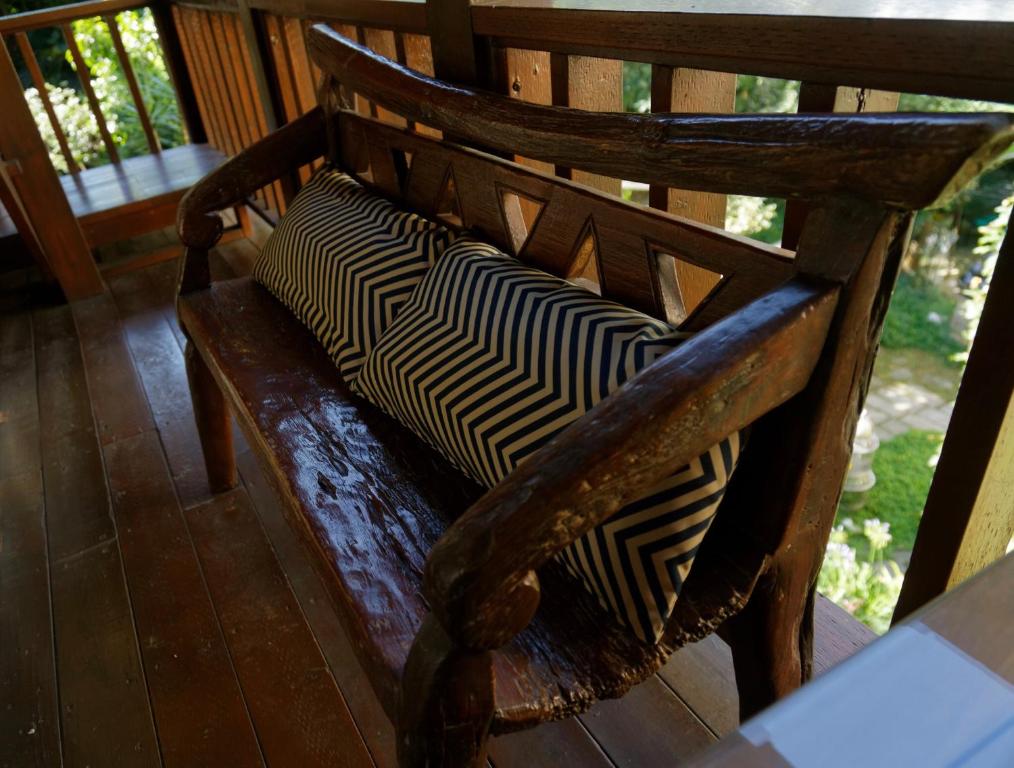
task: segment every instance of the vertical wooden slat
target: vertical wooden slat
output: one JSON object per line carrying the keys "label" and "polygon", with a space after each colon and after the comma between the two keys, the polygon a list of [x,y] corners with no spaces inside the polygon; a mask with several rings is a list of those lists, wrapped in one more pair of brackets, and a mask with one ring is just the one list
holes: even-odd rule
{"label": "vertical wooden slat", "polygon": [[[651,107],[653,112],[703,113],[729,113],[735,110],[736,77],[733,73],[711,72],[681,68],[675,69],[656,65],[652,67],[651,84]],[[652,207],[669,211],[720,228],[724,227],[726,208],[726,195],[674,189],[653,185],[649,191],[649,201]],[[676,261],[676,276],[685,310],[690,313],[718,283],[718,276],[686,262]]]}
{"label": "vertical wooden slat", "polygon": [[[616,60],[558,54],[552,54],[551,61],[552,100],[554,105],[594,111],[622,111],[622,61]],[[621,195],[621,180],[590,173],[560,168],[560,175],[617,196]]]}
{"label": "vertical wooden slat", "polygon": [[201,84],[201,88],[211,126],[213,144],[226,154],[230,154],[229,137],[224,113],[220,107],[216,79],[208,64],[203,40],[199,30],[202,23],[203,11],[189,8],[184,10],[182,17],[186,30],[186,41],[192,56],[194,71]]}
{"label": "vertical wooden slat", "polygon": [[46,82],[42,74],[32,47],[26,33],[20,32],[16,36],[18,46],[32,79],[33,84],[38,92],[44,108],[70,173],[78,173],[80,169],[73,156],[63,130],[56,115],[49,96]]}
{"label": "vertical wooden slat", "polygon": [[304,114],[313,108],[316,104],[316,97],[315,86],[309,58],[306,49],[303,25],[299,19],[288,17],[283,20],[283,31],[290,60],[296,97],[300,114]]}
{"label": "vertical wooden slat", "polygon": [[243,93],[236,75],[233,59],[238,53],[227,44],[226,21],[228,14],[220,13],[209,13],[206,22],[209,32],[216,43],[212,60],[213,66],[217,64],[219,74],[226,97],[226,104],[232,118],[231,122],[235,127],[234,142],[241,150],[254,142],[258,137],[253,129],[253,122],[243,103]]}
{"label": "vertical wooden slat", "polygon": [[431,35],[434,67],[437,78],[464,85],[481,86],[489,83],[489,53],[486,41],[473,36],[470,0],[427,0],[427,20]]}
{"label": "vertical wooden slat", "polygon": [[279,94],[284,112],[283,113],[286,122],[291,121],[300,115],[299,106],[296,100],[296,86],[292,71],[287,42],[283,29],[283,20],[274,14],[264,14],[264,24],[271,50],[271,55],[273,66],[277,81]]}
{"label": "vertical wooden slat", "polygon": [[[264,18],[265,28],[270,44],[276,79],[286,121],[291,121],[300,116],[301,112],[298,96],[298,85],[286,29],[286,19],[272,14],[265,14]],[[310,174],[308,166],[298,169],[298,179],[301,184],[305,184]]]}
{"label": "vertical wooden slat", "polygon": [[20,164],[20,172],[14,180],[16,191],[38,236],[50,265],[69,301],[102,293],[105,288],[81,229],[70,206],[23,94],[21,83],[5,45],[0,48],[0,156]]}
{"label": "vertical wooden slat", "polygon": [[157,153],[161,151],[160,142],[154,130],[130,61],[122,40],[116,16],[112,14],[107,14],[102,17],[107,27],[119,61],[122,72],[126,80],[145,135],[151,153]]}
{"label": "vertical wooden slat", "polygon": [[234,155],[241,151],[243,144],[239,127],[228,86],[223,80],[220,48],[212,32],[213,12],[202,11],[198,13],[195,23],[199,54],[203,59],[212,87],[213,103],[222,116],[222,123],[229,155]]}
{"label": "vertical wooden slat", "polygon": [[[237,18],[238,46],[242,56],[243,66],[250,95],[253,103],[259,129],[262,136],[277,128],[278,122],[267,76],[264,57],[265,49],[258,27],[245,0],[241,0],[238,6]],[[282,184],[277,181],[261,190],[266,205],[281,214],[285,209],[284,191]]]}
{"label": "vertical wooden slat", "polygon": [[159,36],[161,53],[172,82],[176,98],[187,133],[189,143],[206,143],[207,133],[201,116],[191,78],[187,74],[184,54],[177,25],[173,19],[178,7],[167,3],[157,3],[149,7]]}
{"label": "vertical wooden slat", "polygon": [[[253,140],[263,138],[266,132],[263,114],[256,103],[249,73],[239,20],[233,15],[224,13],[221,18],[221,28],[222,38],[229,55],[232,79],[236,87],[236,96],[240,107],[242,118]],[[257,197],[265,207],[269,205],[265,190],[258,190]]]}
{"label": "vertical wooden slat", "polygon": [[1009,227],[1000,252],[931,486],[893,620],[895,624],[935,597],[1002,557],[1014,532],[1014,365],[1010,309],[1014,304],[1014,235]]}
{"label": "vertical wooden slat", "polygon": [[197,55],[195,44],[191,30],[191,15],[198,12],[191,9],[173,6],[175,21],[190,80],[195,85],[195,95],[210,143],[217,148],[224,149],[219,118],[213,107],[205,74]]}
{"label": "vertical wooden slat", "polygon": [[102,110],[91,83],[90,72],[83,59],[72,30],[69,25],[64,24],[60,27],[73,60],[74,65],[94,118],[111,162],[119,162],[119,156],[105,120]]}

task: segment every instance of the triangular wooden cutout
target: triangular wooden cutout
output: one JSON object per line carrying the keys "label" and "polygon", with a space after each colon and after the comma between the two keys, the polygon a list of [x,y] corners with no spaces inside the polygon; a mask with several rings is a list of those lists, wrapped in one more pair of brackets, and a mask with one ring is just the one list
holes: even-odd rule
{"label": "triangular wooden cutout", "polygon": [[457,228],[461,228],[463,224],[461,205],[458,196],[452,165],[449,165],[437,197],[437,203],[435,207],[436,217],[442,221]]}
{"label": "triangular wooden cutout", "polygon": [[399,181],[399,187],[403,194],[406,189],[412,162],[412,153],[406,150],[395,148],[390,149],[393,165]]}
{"label": "triangular wooden cutout", "polygon": [[681,323],[694,311],[699,303],[713,292],[724,279],[723,274],[695,265],[664,247],[649,243],[648,248],[653,257],[659,282],[659,292],[666,310],[667,319],[671,322]]}
{"label": "triangular wooden cutout", "polygon": [[515,256],[520,256],[534,229],[545,207],[545,201],[525,195],[513,189],[497,185],[500,201],[501,211],[506,231],[511,243]]}
{"label": "triangular wooden cutout", "polygon": [[594,219],[589,217],[580,235],[574,245],[566,278],[600,294],[602,281],[599,259],[600,252]]}

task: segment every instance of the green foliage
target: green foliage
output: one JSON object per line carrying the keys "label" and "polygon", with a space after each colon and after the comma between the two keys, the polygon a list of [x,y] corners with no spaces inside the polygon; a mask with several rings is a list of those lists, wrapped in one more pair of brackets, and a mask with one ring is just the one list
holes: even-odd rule
{"label": "green foliage", "polygon": [[[73,30],[86,64],[90,70],[94,87],[110,126],[110,131],[123,157],[147,154],[148,148],[137,110],[132,99],[126,79],[122,73],[110,35],[104,21],[98,18],[74,21]],[[152,123],[163,147],[176,146],[184,142],[184,132],[172,85],[162,57],[154,18],[148,9],[119,13],[117,20],[121,35]]]}
{"label": "green foliage", "polygon": [[[874,455],[873,469],[877,479],[876,485],[871,489],[861,510],[852,513],[860,522],[872,519],[883,520],[889,523],[894,533],[896,546],[905,551],[913,547],[920,520],[934,472],[935,463],[943,438],[939,433],[920,430],[912,430],[883,443]],[[854,540],[852,545],[862,547],[863,541]]]}
{"label": "green foliage", "polygon": [[[935,286],[909,273],[903,273],[900,277],[885,319],[881,343],[885,348],[915,348],[929,352],[952,364],[954,356],[964,351],[964,346],[950,337],[949,322],[955,308],[955,299],[945,295]],[[930,317],[938,317],[941,322],[933,322]]]}
{"label": "green foliage", "polygon": [[799,94],[799,82],[759,76],[739,75],[737,79],[736,112],[745,113],[790,113],[796,111]]}
{"label": "green foliage", "polygon": [[[71,88],[47,84],[47,91],[59,124],[65,135],[75,161],[85,167],[100,164],[106,157],[106,151],[95,128],[95,123],[87,103],[81,94]],[[25,97],[38,126],[40,134],[49,150],[51,161],[58,172],[65,173],[69,170],[58,144],[54,130],[45,113],[38,91],[34,87],[25,90]]]}
{"label": "green foliage", "polygon": [[629,112],[646,112],[650,110],[651,72],[651,64],[636,62],[624,62],[622,75],[623,85],[623,110]]}
{"label": "green foliage", "polygon": [[[819,591],[875,631],[882,634],[889,629],[891,617],[902,586],[903,574],[897,563],[883,555],[891,542],[890,524],[876,519],[866,519],[861,529],[848,518],[833,529],[818,580]],[[860,535],[865,543],[866,555],[862,559],[848,542],[850,535]]]}
{"label": "green foliage", "polygon": [[[109,131],[121,157],[131,157],[149,152],[143,128],[105,22],[96,17],[73,22],[72,29],[86,64]],[[173,88],[162,57],[154,19],[148,9],[121,13],[117,16],[120,32],[152,124],[163,148],[177,146],[185,141],[184,131]],[[75,160],[83,167],[91,167],[108,161],[108,155],[73,68],[71,56],[61,38],[58,44],[32,37],[32,44],[47,82],[47,90]],[[68,170],[38,93],[34,88],[27,88],[26,97],[55,167],[63,173]],[[46,3],[29,3],[31,8],[46,7]]]}

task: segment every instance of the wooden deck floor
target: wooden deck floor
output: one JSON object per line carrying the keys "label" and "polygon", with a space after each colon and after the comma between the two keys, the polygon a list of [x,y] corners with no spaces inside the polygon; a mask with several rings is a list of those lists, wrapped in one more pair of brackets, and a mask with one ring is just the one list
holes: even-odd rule
{"label": "wooden deck floor", "polygon": [[[0,335],[0,766],[310,766],[395,766],[393,732],[358,666],[323,589],[240,435],[241,487],[227,495],[210,497],[191,411],[182,356],[183,339],[172,308],[174,262],[165,262],[111,277],[111,294],[68,307],[26,306],[22,293],[4,295]],[[493,740],[490,759],[497,768],[512,766],[661,766],[682,764],[736,726],[736,698],[728,648],[714,637],[679,651],[664,669],[620,700],[600,703],[581,717]],[[823,600],[818,607],[817,666],[822,670],[844,658],[872,637],[841,611]],[[219,249],[215,268],[220,275],[246,273],[257,253],[256,244],[240,238]],[[161,232],[142,241],[141,248],[163,249],[170,235]]]}
{"label": "wooden deck floor", "polygon": [[[89,243],[96,247],[163,226],[172,221],[180,198],[191,186],[225,160],[225,155],[208,144],[185,144],[156,154],[143,155],[61,176],[60,181],[72,210],[77,217]],[[0,239],[16,234],[14,222],[0,206]]]}

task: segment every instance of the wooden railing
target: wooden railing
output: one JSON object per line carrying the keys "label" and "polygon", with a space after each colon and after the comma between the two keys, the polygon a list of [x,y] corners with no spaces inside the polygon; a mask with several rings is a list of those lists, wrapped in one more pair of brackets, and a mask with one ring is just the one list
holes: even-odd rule
{"label": "wooden railing", "polygon": [[122,36],[117,14],[151,7],[160,34],[161,50],[169,71],[173,73],[180,113],[191,140],[203,141],[203,129],[195,119],[190,103],[192,99],[188,78],[181,78],[174,27],[167,25],[163,6],[134,0],[96,0],[87,2],[9,16],[0,19],[0,38],[10,51],[13,43],[25,64],[55,137],[68,171],[74,175],[82,169],[80,159],[75,157],[62,124],[52,103],[47,84],[28,35],[32,31],[54,27],[61,32],[109,162],[120,162],[120,150],[109,130],[106,112],[108,105],[103,105],[93,86],[93,75],[84,58],[73,28],[74,21],[98,17],[102,19],[114,48],[119,67],[128,89],[148,151],[154,154],[161,152],[162,148]]}
{"label": "wooden railing", "polygon": [[[318,21],[416,70],[455,82],[477,85],[527,101],[596,110],[622,111],[623,61],[651,65],[650,109],[657,112],[731,112],[735,106],[736,73],[800,80],[799,111],[878,111],[894,109],[900,92],[1014,102],[1014,5],[993,4],[988,18],[941,0],[883,12],[875,0],[792,2],[785,0],[670,0],[228,0],[152,3],[192,137],[198,133],[227,154],[233,154],[312,107],[318,74],[307,56],[303,32]],[[1014,440],[1014,360],[996,350],[1009,349],[1014,272],[1009,237],[966,370],[897,613],[904,615],[980,565],[1000,556],[1014,531],[1013,462],[1003,459]],[[719,227],[725,222],[725,196],[654,186],[649,191],[649,203]],[[691,309],[713,286],[716,276],[676,260],[684,308]],[[258,192],[257,201],[265,211],[280,214],[310,169]],[[59,9],[0,20],[0,34],[5,36],[38,26],[67,23],[66,11]],[[619,195],[622,181],[518,158],[522,161]],[[787,209],[782,244],[792,249],[806,211],[805,203],[792,203]],[[124,0],[106,0],[73,6],[78,17],[140,6]],[[356,108],[394,122],[405,121],[359,98]]]}

